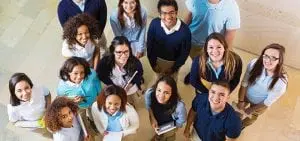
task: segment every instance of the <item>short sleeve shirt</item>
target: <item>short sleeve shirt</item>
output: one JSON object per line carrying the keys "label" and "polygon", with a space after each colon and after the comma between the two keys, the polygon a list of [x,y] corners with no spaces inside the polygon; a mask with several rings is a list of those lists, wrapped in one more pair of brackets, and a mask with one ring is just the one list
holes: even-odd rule
{"label": "short sleeve shirt", "polygon": [[9,104],[7,105],[8,109],[8,113],[10,121],[15,122],[21,120],[32,121],[36,120],[41,119],[46,109],[45,108],[46,101],[45,100],[45,96],[49,95],[49,93],[50,93],[48,89],[42,86],[35,86],[35,84],[32,88],[32,95],[30,101],[26,102],[21,102],[20,105],[16,106],[11,106],[11,104]]}
{"label": "short sleeve shirt", "polygon": [[264,105],[269,106],[270,106],[276,101],[285,93],[287,86],[287,77],[286,77],[283,79],[278,79],[278,80],[274,86],[273,89],[269,90],[268,88],[271,83],[273,79],[273,77],[272,76],[268,76],[265,70],[265,68],[262,68],[262,74],[258,77],[253,85],[249,85],[248,82],[250,75],[250,73],[254,66],[257,60],[258,59],[253,59],[248,65],[243,79],[241,84],[243,87],[247,87],[247,95],[246,93],[247,98],[251,103],[255,104],[264,103]]}
{"label": "short sleeve shirt", "polygon": [[192,108],[196,113],[196,117],[194,123],[194,129],[195,127],[197,133],[202,141],[224,141],[226,138],[226,136],[230,138],[236,138],[240,135],[241,131],[241,121],[232,107],[227,103],[226,104],[225,109],[221,112],[215,115],[212,114],[210,106],[208,99],[208,94],[197,94],[192,103]]}
{"label": "short sleeve shirt", "polygon": [[192,14],[192,19],[190,24],[189,27],[191,31],[192,35],[192,44],[195,45],[203,46],[205,42],[206,37],[212,33],[215,32],[221,33],[223,36],[226,30],[236,29],[240,28],[240,15],[239,8],[235,0],[222,0],[218,3],[216,4],[212,4],[207,1],[209,0],[187,0],[185,3],[187,8]]}

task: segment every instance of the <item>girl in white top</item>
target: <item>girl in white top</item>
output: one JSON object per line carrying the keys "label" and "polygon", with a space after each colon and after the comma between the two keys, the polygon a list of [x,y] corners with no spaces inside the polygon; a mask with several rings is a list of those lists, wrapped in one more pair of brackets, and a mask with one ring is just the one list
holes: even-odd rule
{"label": "girl in white top", "polygon": [[[118,86],[114,85],[110,85],[108,86],[102,90],[101,94],[97,97],[97,102],[94,103],[92,107],[92,113],[95,123],[96,126],[101,135],[104,137],[112,132],[117,132],[121,133],[122,137],[122,141],[126,139],[123,137],[130,135],[135,134],[137,129],[139,128],[139,118],[137,113],[133,107],[129,104],[127,102],[127,98],[126,93],[124,89]],[[133,141],[132,136],[131,136],[131,141],[132,139]],[[126,137],[127,140],[129,138],[127,137]]]}
{"label": "girl in white top", "polygon": [[[288,78],[287,80],[287,75],[283,67],[284,56],[285,48],[278,44],[271,44],[264,48],[261,54],[258,59],[254,59],[249,63],[239,91],[239,97],[238,108],[245,111],[245,113],[253,116],[243,119],[243,127],[248,126],[255,122],[258,117],[262,113],[275,102],[285,93],[287,86]],[[250,104],[248,108],[247,106]]]}
{"label": "girl in white top", "polygon": [[13,74],[9,81],[9,88],[11,96],[10,97],[10,104],[7,105],[7,109],[8,113],[9,121],[14,123],[16,125],[14,126],[33,128],[43,128],[44,126],[42,119],[45,111],[48,106],[51,102],[51,97],[50,93],[48,89],[44,87],[33,85],[32,81],[30,79],[26,74],[22,73],[17,73]]}
{"label": "girl in white top", "polygon": [[82,13],[84,14],[78,14],[78,15],[71,18],[64,24],[63,29],[63,36],[64,42],[63,40],[62,55],[65,57],[69,58],[73,56],[84,58],[89,63],[92,68],[96,69],[96,67],[100,57],[100,49],[96,43],[96,39],[100,39],[101,36],[99,26],[96,20],[92,17],[87,14]]}
{"label": "girl in white top", "polygon": [[48,130],[53,133],[53,140],[56,141],[80,141],[84,140],[85,141],[89,141],[90,139],[89,135],[85,137],[84,136],[81,127],[77,118],[77,114],[78,108],[77,104],[71,100],[65,97],[57,97],[50,106],[47,110],[45,116],[45,124]]}

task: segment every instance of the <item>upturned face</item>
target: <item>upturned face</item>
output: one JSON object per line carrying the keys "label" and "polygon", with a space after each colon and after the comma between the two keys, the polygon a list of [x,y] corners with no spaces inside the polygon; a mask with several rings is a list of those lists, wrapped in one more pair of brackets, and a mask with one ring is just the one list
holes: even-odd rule
{"label": "upturned face", "polygon": [[68,107],[64,107],[60,110],[59,115],[59,119],[61,123],[64,128],[71,128],[73,125],[72,120],[73,122],[74,115],[70,108]]}
{"label": "upturned face", "polygon": [[222,86],[218,85],[212,85],[209,91],[209,95],[208,99],[212,110],[215,111],[222,111],[225,107],[226,103],[229,99],[229,93],[230,93],[228,89]]}
{"label": "upturned face", "polygon": [[158,102],[158,103],[162,104],[166,104],[169,100],[172,94],[172,88],[167,84],[165,83],[167,82],[162,81],[158,83],[156,90],[156,98]]}
{"label": "upturned face", "polygon": [[106,112],[110,114],[111,115],[112,115],[120,109],[121,105],[121,101],[120,97],[114,94],[112,95],[107,96],[105,103]]}
{"label": "upturned face", "polygon": [[114,51],[115,61],[116,63],[122,65],[122,66],[126,65],[127,61],[129,57],[130,53],[129,47],[125,44],[121,45],[118,45],[116,46]]}
{"label": "upturned face", "polygon": [[177,19],[177,12],[173,6],[162,6],[160,9],[160,17],[162,21],[165,25],[166,27],[170,29],[176,25]]}
{"label": "upturned face", "polygon": [[85,46],[90,38],[90,33],[88,27],[85,25],[81,25],[77,30],[76,40],[81,46]]}
{"label": "upturned face", "polygon": [[76,84],[80,84],[83,79],[84,79],[85,75],[85,71],[83,66],[81,65],[77,65],[73,68],[72,72],[69,73],[70,79],[70,81]]}
{"label": "upturned face", "polygon": [[279,62],[279,56],[280,54],[278,50],[270,48],[270,49],[265,50],[263,57],[263,64],[266,70],[270,71],[274,71],[276,68]]}
{"label": "upturned face", "polygon": [[18,82],[15,86],[15,94],[18,99],[25,102],[30,100],[31,98],[32,93],[32,89],[30,85],[27,81],[21,80],[23,81]]}
{"label": "upturned face", "polygon": [[223,60],[225,49],[223,45],[217,40],[216,39],[212,39],[208,41],[207,48],[207,52],[210,59],[214,62],[218,62]]}
{"label": "upturned face", "polygon": [[125,13],[129,14],[133,14],[135,12],[136,8],[137,5],[136,0],[124,0],[122,4],[123,10],[124,8]]}

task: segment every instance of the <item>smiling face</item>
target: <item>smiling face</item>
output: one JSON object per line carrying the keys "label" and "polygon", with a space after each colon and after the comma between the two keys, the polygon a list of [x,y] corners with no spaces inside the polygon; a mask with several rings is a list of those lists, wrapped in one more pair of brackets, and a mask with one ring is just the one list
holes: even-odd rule
{"label": "smiling face", "polygon": [[76,40],[81,46],[85,46],[89,39],[90,39],[90,35],[88,27],[85,25],[81,25],[77,30]]}
{"label": "smiling face", "polygon": [[123,45],[118,45],[116,46],[114,51],[115,61],[117,64],[122,66],[126,65],[127,61],[129,57],[130,53],[129,47],[125,44],[121,44]]}
{"label": "smiling face", "polygon": [[156,98],[158,102],[158,103],[162,104],[166,104],[169,100],[172,94],[172,89],[166,82],[162,81],[157,84],[156,93]]}
{"label": "smiling face", "polygon": [[268,48],[270,49],[265,50],[263,57],[263,64],[266,70],[274,72],[274,71],[276,68],[279,62],[279,56],[280,54],[278,50],[272,48]]}
{"label": "smiling face", "polygon": [[31,98],[32,93],[32,89],[28,82],[23,80],[19,82],[15,85],[15,94],[18,99],[25,102],[30,100]]}
{"label": "smiling face", "polygon": [[218,85],[214,85],[216,84],[212,85],[209,91],[209,96],[208,98],[212,111],[217,112],[221,112],[225,107],[226,103],[229,99],[229,89],[226,88],[222,86]]}
{"label": "smiling face", "polygon": [[73,122],[74,115],[70,108],[68,107],[64,107],[60,110],[59,114],[59,118],[60,122],[64,128],[71,128],[73,125],[72,120]]}
{"label": "smiling face", "polygon": [[111,115],[112,115],[119,110],[121,106],[121,102],[122,102],[119,96],[118,96],[114,94],[107,96],[105,103],[106,112],[110,114]]}
{"label": "smiling face", "polygon": [[82,83],[80,82],[84,79],[85,75],[85,71],[83,66],[81,65],[77,65],[73,68],[72,72],[69,73],[70,79],[70,81],[76,84]]}
{"label": "smiling face", "polygon": [[171,6],[162,6],[160,9],[160,17],[162,21],[165,25],[166,27],[170,29],[176,25],[177,19],[177,10],[176,12],[175,7]]}
{"label": "smiling face", "polygon": [[124,12],[128,14],[129,15],[134,13],[136,9],[137,4],[136,1],[137,0],[124,0],[122,4],[122,6],[124,10]]}
{"label": "smiling face", "polygon": [[207,46],[207,52],[210,59],[214,62],[219,62],[223,60],[223,58],[225,50],[224,46],[217,40],[216,39],[212,39],[208,41]]}

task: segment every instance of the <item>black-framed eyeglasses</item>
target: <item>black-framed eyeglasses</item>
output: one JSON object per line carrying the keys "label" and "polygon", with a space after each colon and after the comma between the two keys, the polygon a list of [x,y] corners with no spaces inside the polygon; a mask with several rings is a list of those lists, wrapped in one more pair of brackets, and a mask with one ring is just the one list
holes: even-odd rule
{"label": "black-framed eyeglasses", "polygon": [[127,57],[129,54],[129,50],[125,50],[127,51],[117,51],[113,52],[117,55],[115,56],[122,56],[122,54],[126,55]]}
{"label": "black-framed eyeglasses", "polygon": [[271,61],[276,61],[280,58],[277,58],[273,56],[271,56],[264,54],[263,57],[263,59],[269,59]]}

